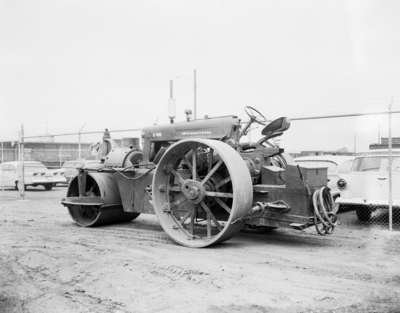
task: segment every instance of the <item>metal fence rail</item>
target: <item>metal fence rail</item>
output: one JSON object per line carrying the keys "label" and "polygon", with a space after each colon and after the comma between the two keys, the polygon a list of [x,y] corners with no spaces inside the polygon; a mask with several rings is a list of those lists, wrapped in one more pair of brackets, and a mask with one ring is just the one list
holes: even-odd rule
{"label": "metal fence rail", "polygon": [[[36,160],[41,161],[50,169],[61,168],[66,161],[80,159],[87,159],[95,157],[90,152],[88,148],[91,143],[85,142],[80,142],[82,137],[94,135],[102,135],[104,130],[83,131],[59,133],[58,134],[34,135],[25,136],[23,126],[21,126],[19,137],[16,145],[12,148],[4,148],[2,143],[1,150],[1,162],[20,160],[24,165],[24,161],[32,161]],[[296,116],[289,119],[294,122],[304,122],[312,123],[313,120],[337,119],[363,117],[368,116],[387,116],[388,130],[387,128],[388,138],[388,177],[387,206],[381,206],[371,207],[371,211],[375,212],[368,222],[386,225],[390,231],[393,229],[393,223],[400,224],[400,211],[398,207],[394,205],[393,198],[393,184],[394,180],[393,165],[393,160],[395,156],[393,154],[392,125],[392,115],[400,113],[400,110],[392,110],[392,102],[387,111],[367,112],[344,114],[309,116],[302,117]],[[29,144],[26,140],[61,137],[72,136],[78,140],[79,149],[64,149],[60,148],[54,149],[36,149],[35,151],[25,146]],[[140,132],[142,128],[129,128],[125,129],[111,130],[109,132],[113,134],[124,133],[131,133]],[[30,170],[28,164],[26,167],[22,166],[21,175],[21,186],[24,182],[25,172]],[[20,197],[25,198],[24,188],[20,188]],[[374,214],[381,210],[384,214]]]}

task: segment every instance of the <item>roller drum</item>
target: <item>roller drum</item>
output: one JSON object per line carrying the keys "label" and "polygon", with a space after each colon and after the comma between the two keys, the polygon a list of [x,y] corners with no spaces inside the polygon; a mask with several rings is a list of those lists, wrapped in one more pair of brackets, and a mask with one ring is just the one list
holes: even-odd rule
{"label": "roller drum", "polygon": [[[68,209],[69,213],[74,221],[80,226],[86,227],[90,227],[116,223],[128,222],[136,218],[140,213],[124,212],[122,206],[118,188],[116,183],[111,173],[86,172],[85,174],[79,173],[71,182],[68,189],[67,196],[62,202]],[[82,189],[84,194],[79,194],[80,184],[82,181],[78,175],[86,175]]]}

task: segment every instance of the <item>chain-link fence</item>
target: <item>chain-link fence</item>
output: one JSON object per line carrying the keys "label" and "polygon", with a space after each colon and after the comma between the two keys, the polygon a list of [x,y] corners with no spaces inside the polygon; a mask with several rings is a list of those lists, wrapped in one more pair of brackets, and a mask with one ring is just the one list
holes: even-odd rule
{"label": "chain-link fence", "polygon": [[[363,225],[377,225],[390,229],[400,230],[400,136],[400,118],[399,111],[392,111],[393,115],[387,112],[365,113],[305,118],[292,118],[291,130],[282,136],[274,140],[288,151],[287,157],[300,166],[322,166],[328,168],[328,184],[338,204],[340,220],[344,223]],[[0,178],[1,188],[9,191],[20,188],[20,193],[15,192],[11,194],[16,198],[24,196],[21,180],[28,190],[33,189],[49,190],[55,187],[65,186],[77,172],[76,168],[88,162],[98,162],[99,144],[106,136],[110,136],[114,146],[131,145],[133,141],[139,148],[140,129],[127,129],[106,133],[102,130],[89,132],[71,133],[48,136],[25,136],[20,140],[1,143],[1,153]],[[260,127],[254,127],[248,139],[256,140],[260,132]],[[24,167],[16,165],[23,160]]]}
{"label": "chain-link fence", "polygon": [[[380,112],[373,114],[359,114],[339,115],[328,118],[324,117],[314,118],[294,119],[291,130],[283,139],[285,146],[291,146],[299,140],[304,140],[303,146],[304,150],[294,152],[296,164],[307,166],[311,164],[328,167],[328,184],[338,204],[340,222],[365,227],[369,225],[376,225],[382,228],[400,230],[400,118],[398,111],[392,111],[392,115],[385,112]],[[308,139],[301,139],[298,134],[307,132],[307,128],[309,133]]]}
{"label": "chain-link fence", "polygon": [[0,168],[0,199],[18,199],[25,198],[30,191],[49,191],[55,188],[65,188],[68,184],[71,178],[77,174],[78,168],[99,163],[99,152],[100,145],[106,135],[110,138],[110,147],[121,147],[139,143],[140,130],[134,129],[126,129],[113,131],[104,130],[74,133],[56,134],[41,136],[23,136],[19,135],[19,139],[12,141],[2,141],[0,144],[0,155],[1,159]]}

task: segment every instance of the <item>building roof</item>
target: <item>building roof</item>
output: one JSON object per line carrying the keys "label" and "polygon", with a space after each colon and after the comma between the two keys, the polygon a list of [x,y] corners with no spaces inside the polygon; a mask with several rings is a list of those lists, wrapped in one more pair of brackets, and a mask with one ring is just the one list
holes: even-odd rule
{"label": "building roof", "polygon": [[[387,149],[379,149],[381,150],[376,150],[365,152],[364,152],[357,154],[357,157],[374,156],[389,156],[389,150]],[[399,156],[400,154],[400,149],[394,149],[393,148],[392,153],[394,156]]]}
{"label": "building roof", "polygon": [[[45,165],[42,162],[38,161],[24,161],[24,165]],[[0,161],[0,164],[6,164],[17,165],[22,163],[22,161],[8,161],[1,163]]]}
{"label": "building roof", "polygon": [[342,155],[329,155],[325,154],[327,155],[313,155],[295,158],[294,161],[321,161],[332,162],[338,164],[340,164],[346,161],[355,159],[354,158],[354,156]]}

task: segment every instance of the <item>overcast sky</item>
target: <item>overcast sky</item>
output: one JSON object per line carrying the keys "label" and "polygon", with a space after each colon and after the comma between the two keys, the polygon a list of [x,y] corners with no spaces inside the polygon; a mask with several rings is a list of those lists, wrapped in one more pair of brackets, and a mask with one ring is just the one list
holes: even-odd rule
{"label": "overcast sky", "polygon": [[[251,1],[204,1],[175,0],[151,1],[48,0],[40,1],[0,0],[0,136],[3,140],[16,138],[19,125],[24,122],[27,135],[76,131],[85,123],[85,130],[133,128],[167,121],[168,81],[174,78],[178,120],[184,118],[183,110],[193,105],[192,78],[193,67],[198,70],[198,95],[199,115],[215,115],[234,114],[244,117],[243,105],[257,106],[269,119],[285,115],[289,117],[367,111],[381,111],[386,109],[391,97],[394,96],[394,108],[400,109],[399,81],[400,67],[400,1],[338,1],[279,1],[273,0]],[[283,140],[288,150],[353,148],[356,133],[358,149],[366,149],[368,143],[377,139],[379,127],[386,136],[386,118],[361,118],[314,122],[295,122]],[[395,118],[394,135],[400,136],[400,118]]]}

